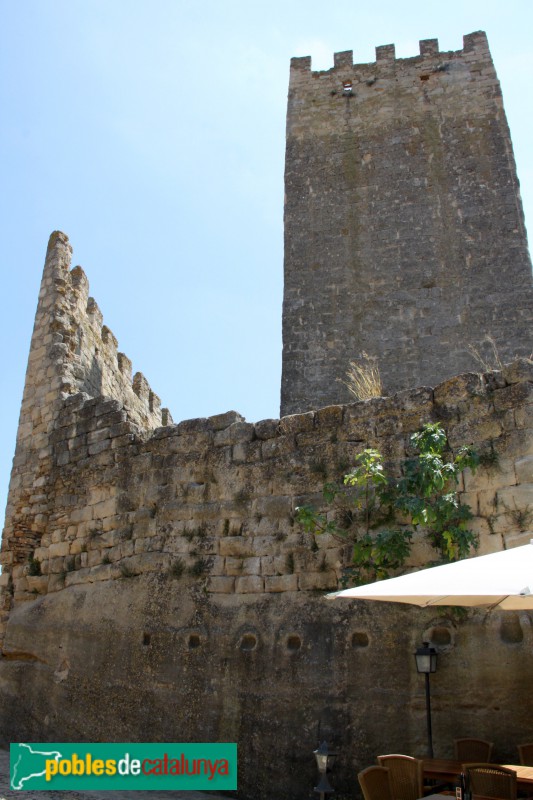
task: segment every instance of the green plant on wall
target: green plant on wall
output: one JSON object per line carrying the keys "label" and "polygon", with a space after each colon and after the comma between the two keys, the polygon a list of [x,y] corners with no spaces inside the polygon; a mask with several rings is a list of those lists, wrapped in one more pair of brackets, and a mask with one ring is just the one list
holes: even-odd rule
{"label": "green plant on wall", "polygon": [[320,513],[307,506],[297,508],[297,519],[306,531],[316,534],[328,533],[351,545],[351,564],[345,569],[343,585],[357,584],[385,578],[404,564],[410,552],[414,529],[422,526],[428,539],[437,552],[439,561],[453,561],[467,556],[478,543],[478,536],[469,529],[468,524],[473,515],[469,507],[460,501],[457,488],[461,471],[468,467],[475,471],[479,460],[475,452],[467,447],[461,447],[455,455],[451,452],[445,432],[440,423],[429,423],[410,437],[411,448],[417,452],[403,461],[399,479],[387,474],[382,455],[375,449],[366,449],[356,457],[354,466],[344,477],[342,484],[328,482],[323,489],[324,500],[328,505],[327,513]]}

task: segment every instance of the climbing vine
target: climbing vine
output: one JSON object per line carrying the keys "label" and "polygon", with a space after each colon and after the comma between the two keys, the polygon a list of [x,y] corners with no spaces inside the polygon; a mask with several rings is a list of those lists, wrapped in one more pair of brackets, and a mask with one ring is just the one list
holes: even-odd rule
{"label": "climbing vine", "polygon": [[416,452],[401,463],[401,477],[396,478],[386,472],[383,457],[377,449],[366,449],[356,457],[354,466],[344,477],[342,483],[329,482],[323,486],[323,497],[329,507],[327,513],[319,513],[307,505],[297,508],[297,519],[306,531],[316,534],[329,533],[351,546],[351,564],[344,570],[343,585],[355,585],[385,578],[404,564],[410,552],[414,530],[420,526],[424,528],[427,538],[438,554],[438,561],[454,561],[465,557],[478,546],[478,536],[467,526],[473,515],[469,507],[460,501],[457,488],[461,471],[468,467],[475,471],[480,459],[470,447],[461,447],[455,455],[451,452],[445,432],[440,423],[431,423],[410,437],[411,448]]}

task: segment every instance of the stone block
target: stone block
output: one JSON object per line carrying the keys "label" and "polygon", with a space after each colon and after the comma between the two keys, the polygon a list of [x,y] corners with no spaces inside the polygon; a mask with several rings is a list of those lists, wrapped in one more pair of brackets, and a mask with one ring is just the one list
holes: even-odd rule
{"label": "stone block", "polygon": [[90,570],[89,582],[95,582],[105,580],[116,579],[120,577],[120,571],[118,565],[106,564],[100,564],[92,567]]}
{"label": "stone block", "polygon": [[332,405],[318,409],[315,413],[315,424],[317,429],[326,429],[337,428],[342,425],[343,415],[343,405]]}
{"label": "stone block", "polygon": [[210,576],[221,576],[225,574],[225,560],[222,556],[210,556]]}
{"label": "stone block", "polygon": [[227,412],[209,417],[208,420],[211,424],[212,430],[217,431],[222,430],[235,423],[241,422],[245,422],[245,418],[242,415],[235,411],[229,411]]}
{"label": "stone block", "polygon": [[175,426],[179,435],[201,432],[212,431],[213,427],[211,419],[205,418],[194,418],[181,421]]}
{"label": "stone block", "polygon": [[40,562],[48,558],[49,551],[49,547],[39,547],[34,550],[33,557],[34,559]]}
{"label": "stone block", "polygon": [[74,585],[90,583],[94,582],[94,577],[91,569],[87,568],[84,568],[67,573],[65,576],[64,582],[65,588]]}
{"label": "stone block", "polygon": [[375,417],[371,415],[367,416],[363,416],[358,413],[354,413],[356,410],[353,404],[345,408],[344,420],[342,428],[339,432],[339,438],[360,442],[365,444],[370,441],[375,440],[376,436],[376,424]]}
{"label": "stone block", "polygon": [[290,517],[292,513],[292,498],[287,496],[268,496],[266,497],[259,497],[254,500],[252,508],[253,513],[268,517],[272,519],[276,519],[282,517]]}
{"label": "stone block", "polygon": [[274,439],[270,439],[263,442],[261,450],[263,459],[267,460],[269,459],[280,458],[288,455],[294,451],[295,447],[294,441],[292,437],[284,436],[280,436]]}
{"label": "stone block", "polygon": [[417,530],[413,539],[410,553],[405,564],[406,568],[419,567],[437,559],[439,555],[435,549],[427,539],[424,531]]}
{"label": "stone block", "polygon": [[94,431],[89,432],[87,435],[87,441],[88,445],[90,445],[104,441],[110,438],[109,428],[102,428]]}
{"label": "stone block", "polygon": [[207,586],[207,591],[211,593],[230,594],[235,591],[235,578],[231,577],[213,576],[209,578]]}
{"label": "stone block", "polygon": [[269,593],[288,592],[294,592],[298,590],[298,576],[294,574],[288,574],[290,575],[270,576],[265,577],[264,590]]}
{"label": "stone block", "polygon": [[514,409],[513,410],[516,429],[533,429],[533,404],[527,404]]}
{"label": "stone block", "polygon": [[257,440],[247,443],[235,444],[232,448],[232,461],[235,463],[246,462],[244,463],[259,462],[261,458],[261,442]]}
{"label": "stone block", "polygon": [[[102,524],[102,533],[106,533],[114,530],[120,527],[123,519],[121,515],[110,515],[105,517],[101,520]],[[137,531],[137,525],[136,528]]]}
{"label": "stone block", "polygon": [[261,575],[261,561],[260,557],[250,557],[242,559],[242,575]]}
{"label": "stone block", "polygon": [[298,576],[298,587],[300,591],[329,590],[336,590],[338,583],[336,572],[329,570],[329,571],[313,573],[300,573]]}
{"label": "stone block", "polygon": [[504,539],[506,549],[510,549],[519,546],[523,546],[529,544],[532,538],[531,531],[524,531],[520,532],[516,532],[510,533],[505,534]]}
{"label": "stone block", "polygon": [[[58,557],[48,560],[48,574],[59,574],[63,572],[65,568],[65,559],[62,557]],[[41,569],[44,567],[41,565]]]}
{"label": "stone block", "polygon": [[495,442],[495,446],[500,454],[507,458],[512,459],[521,458],[527,455],[533,455],[533,431],[528,429],[522,429],[507,432],[503,434],[498,442]]}
{"label": "stone block", "polygon": [[220,547],[219,551],[221,556],[232,556],[240,558],[254,556],[252,539],[239,536],[225,536],[220,541]]}
{"label": "stone block", "polygon": [[503,366],[501,371],[503,377],[507,384],[514,384],[522,382],[533,382],[533,361],[526,358],[519,358],[512,362]]}
{"label": "stone block", "polygon": [[515,383],[494,392],[493,400],[496,411],[500,411],[530,404],[533,400],[533,383],[524,382],[522,383]]}
{"label": "stone block", "polygon": [[258,439],[263,440],[272,439],[279,435],[279,419],[266,419],[255,423],[255,434]]}
{"label": "stone block", "polygon": [[466,493],[472,492],[496,490],[515,485],[516,479],[513,460],[501,456],[495,468],[486,468],[479,466],[474,474],[469,468],[463,472],[464,486]]}
{"label": "stone block", "polygon": [[88,551],[88,566],[91,567],[101,564],[103,554],[100,549],[93,549]]}
{"label": "stone block", "polygon": [[483,377],[478,373],[467,373],[455,376],[438,384],[434,389],[433,397],[435,405],[438,407],[442,406],[448,409],[462,403],[470,398],[474,396],[485,396],[487,389]]}
{"label": "stone block", "polygon": [[235,592],[239,594],[251,594],[262,593],[264,590],[264,580],[261,576],[252,575],[248,576],[243,576],[235,579]]}
{"label": "stone block", "polygon": [[493,440],[498,439],[503,431],[503,427],[500,421],[492,416],[483,418],[469,419],[462,422],[457,425],[451,426],[448,430],[448,440],[450,445],[454,450],[464,445],[475,445]]}
{"label": "stone block", "polygon": [[484,540],[488,538],[492,538],[493,536],[492,530],[487,520],[481,517],[476,517],[468,522],[468,529],[478,536],[480,544]]}
{"label": "stone block", "polygon": [[523,484],[498,490],[497,494],[498,504],[498,510],[505,509],[509,516],[515,523],[515,527],[519,527],[521,517],[530,513],[531,518],[528,521],[528,527],[531,527],[533,520],[533,484]]}
{"label": "stone block", "polygon": [[171,557],[169,553],[150,552],[132,556],[123,559],[120,563],[125,569],[130,570],[138,574],[146,572],[165,572],[170,568]]}
{"label": "stone block", "polygon": [[48,593],[59,591],[65,588],[65,576],[63,572],[59,574],[50,574],[48,582]]}
{"label": "stone block", "polygon": [[227,556],[225,559],[225,564],[224,569],[226,574],[232,576],[239,576],[243,574],[243,558],[239,558],[231,556]]}
{"label": "stone block", "polygon": [[478,513],[485,518],[490,518],[497,512],[498,506],[497,490],[490,489],[486,491],[477,491],[478,505]]}
{"label": "stone block", "polygon": [[515,461],[515,472],[518,484],[533,483],[533,455],[528,455]]}
{"label": "stone block", "polygon": [[48,557],[51,559],[60,556],[67,556],[70,552],[71,543],[67,541],[64,541],[51,544],[48,551]]}
{"label": "stone block", "polygon": [[215,435],[214,442],[215,446],[222,446],[233,445],[240,443],[251,442],[255,436],[254,424],[243,422],[237,422],[222,430],[218,431]]}
{"label": "stone block", "polygon": [[468,506],[474,515],[478,513],[478,494],[476,490],[471,492],[462,492],[460,495],[460,502]]}
{"label": "stone block", "polygon": [[106,439],[103,441],[94,443],[88,446],[88,452],[89,456],[97,455],[106,451],[111,447],[111,439]]}
{"label": "stone block", "polygon": [[478,549],[476,552],[477,556],[487,555],[493,553],[498,552],[502,550],[502,537],[498,535],[490,535],[492,536],[483,537],[480,541]]}
{"label": "stone block", "polygon": [[82,505],[82,501],[80,499],[80,506],[74,509],[70,515],[72,523],[76,523],[88,521],[92,520],[93,516],[92,507]]}
{"label": "stone block", "polygon": [[306,412],[308,413],[285,416],[279,422],[279,427],[281,434],[289,435],[289,436],[314,430],[314,425],[315,421],[314,416],[314,412]]}
{"label": "stone block", "polygon": [[278,566],[276,562],[276,557],[272,555],[263,555],[261,558],[261,574],[264,576],[275,576],[279,575],[279,571]]}

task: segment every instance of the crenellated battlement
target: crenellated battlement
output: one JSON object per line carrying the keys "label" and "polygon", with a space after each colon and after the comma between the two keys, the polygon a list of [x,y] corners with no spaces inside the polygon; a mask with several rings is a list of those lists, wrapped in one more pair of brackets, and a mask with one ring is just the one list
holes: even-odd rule
{"label": "crenellated battlement", "polygon": [[[135,424],[142,428],[153,429],[163,424],[163,411],[166,419],[171,419],[167,409],[162,411],[159,398],[152,390],[144,376],[139,372],[132,378],[132,363],[128,357],[118,351],[118,340],[104,321],[104,316],[95,299],[91,296],[88,278],[81,267],[77,266],[70,270],[71,249],[66,235],[60,232],[53,232],[50,240],[43,278],[40,304],[50,312],[40,320],[35,344],[41,349],[41,343],[47,341],[47,327],[54,332],[53,347],[47,352],[61,378],[61,391],[65,394],[85,393],[91,397],[106,396],[120,401]],[[28,378],[34,383],[30,372]]]}
{"label": "crenellated battlement", "polygon": [[405,58],[396,58],[395,45],[391,44],[376,46],[375,50],[376,58],[375,62],[365,63],[353,63],[353,50],[337,52],[333,54],[334,66],[328,70],[312,71],[312,60],[311,56],[297,57],[291,58],[291,72],[296,69],[299,73],[308,72],[315,76],[348,69],[353,69],[355,73],[363,72],[373,65],[378,66],[384,62],[388,64],[393,62],[399,66],[418,66],[420,61],[435,58],[458,59],[475,57],[483,60],[490,59],[490,54],[486,34],[482,31],[477,31],[463,36],[463,49],[456,51],[440,51],[438,39],[434,38],[419,41],[419,55]]}

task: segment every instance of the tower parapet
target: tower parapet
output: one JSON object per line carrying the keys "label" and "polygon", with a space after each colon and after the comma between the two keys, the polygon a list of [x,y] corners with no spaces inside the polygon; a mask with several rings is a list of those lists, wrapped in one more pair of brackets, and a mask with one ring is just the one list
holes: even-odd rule
{"label": "tower parapet", "polygon": [[310,57],[292,59],[288,102],[285,183],[285,269],[281,414],[294,413],[350,399],[342,381],[350,361],[365,353],[377,357],[387,393],[420,384],[433,385],[453,374],[474,367],[469,345],[482,348],[485,336],[493,336],[503,360],[532,352],[533,293],[530,262],[514,157],[499,84],[484,32],[464,35],[462,50],[440,52],[437,38],[420,41],[420,54],[410,58],[396,58],[394,44],[376,47],[376,62],[354,64],[352,50],[334,54],[333,68],[313,72]]}

